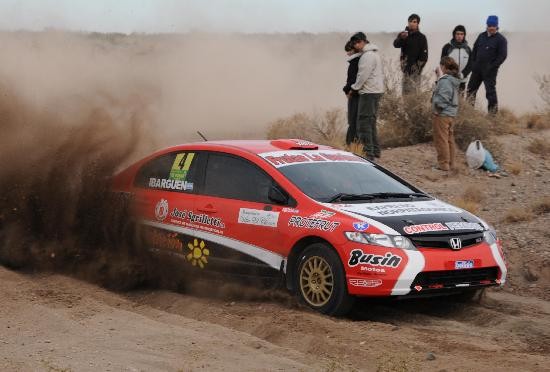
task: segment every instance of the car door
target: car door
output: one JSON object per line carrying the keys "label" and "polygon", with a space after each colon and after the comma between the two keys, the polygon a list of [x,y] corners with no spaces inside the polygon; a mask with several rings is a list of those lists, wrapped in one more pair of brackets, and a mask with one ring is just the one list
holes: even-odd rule
{"label": "car door", "polygon": [[269,199],[268,194],[275,181],[259,167],[246,159],[229,154],[214,152],[209,152],[204,177],[204,184],[196,205],[200,220],[216,219],[220,234],[217,239],[218,246],[210,252],[210,260],[213,269],[245,275],[255,275],[266,276],[273,275],[273,271],[279,270],[283,257],[279,252],[283,240],[279,226],[279,214],[282,207]]}
{"label": "car door", "polygon": [[194,213],[198,174],[200,173],[200,153],[189,151],[175,151],[154,158],[143,165],[139,170],[134,181],[135,209],[137,216],[145,227],[143,231],[145,239],[150,248],[169,251],[185,255],[189,253],[186,247],[187,241],[183,236],[192,234],[193,227],[188,222],[188,217]]}

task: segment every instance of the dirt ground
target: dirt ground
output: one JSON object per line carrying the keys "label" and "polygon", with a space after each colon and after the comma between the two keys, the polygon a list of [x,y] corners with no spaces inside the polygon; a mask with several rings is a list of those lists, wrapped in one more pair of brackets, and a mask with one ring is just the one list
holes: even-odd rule
{"label": "dirt ground", "polygon": [[244,297],[234,293],[209,297],[207,283],[200,294],[185,294],[157,289],[145,289],[116,293],[76,279],[56,274],[15,272],[0,266],[0,370],[85,371],[90,370],[127,371],[265,370],[338,371],[342,370],[397,371],[429,370],[438,371],[550,371],[550,213],[534,214],[527,221],[505,222],[504,218],[513,208],[529,212],[533,204],[550,195],[550,159],[528,152],[527,147],[534,138],[550,138],[549,130],[498,137],[508,161],[521,161],[520,174],[497,178],[462,168],[456,175],[444,176],[431,170],[435,155],[429,144],[384,151],[381,163],[426,191],[452,203],[472,193],[472,187],[480,192],[479,215],[495,226],[502,239],[510,268],[509,281],[505,288],[489,290],[478,302],[458,303],[443,299],[410,300],[406,301],[360,300],[348,317],[339,319],[318,315],[299,305],[294,298],[283,292],[262,292]]}

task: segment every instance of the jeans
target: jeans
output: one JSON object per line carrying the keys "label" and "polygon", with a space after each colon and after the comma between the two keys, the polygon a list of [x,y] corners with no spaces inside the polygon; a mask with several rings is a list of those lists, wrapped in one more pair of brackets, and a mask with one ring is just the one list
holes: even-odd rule
{"label": "jeans", "polygon": [[472,71],[468,84],[467,90],[467,94],[468,100],[472,105],[475,104],[476,94],[482,82],[484,84],[486,92],[486,96],[488,103],[488,112],[495,115],[498,110],[498,102],[496,88],[496,80],[498,69],[489,69],[489,70],[478,72],[480,71]]}
{"label": "jeans", "polygon": [[359,96],[357,127],[357,135],[363,146],[363,150],[367,156],[371,159],[375,157],[380,157],[381,151],[378,143],[376,123],[380,99],[382,97],[382,93],[366,93]]}
{"label": "jeans", "polygon": [[352,94],[350,98],[348,98],[348,112],[347,110],[348,118],[348,129],[346,135],[346,144],[349,145],[357,140],[357,124],[358,114],[359,94]]}

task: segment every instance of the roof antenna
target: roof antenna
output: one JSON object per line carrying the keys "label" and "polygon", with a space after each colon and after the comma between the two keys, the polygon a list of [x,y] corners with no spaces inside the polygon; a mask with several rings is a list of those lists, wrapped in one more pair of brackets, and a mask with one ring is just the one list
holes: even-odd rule
{"label": "roof antenna", "polygon": [[197,131],[198,135],[205,141],[208,141],[204,135],[199,131]]}

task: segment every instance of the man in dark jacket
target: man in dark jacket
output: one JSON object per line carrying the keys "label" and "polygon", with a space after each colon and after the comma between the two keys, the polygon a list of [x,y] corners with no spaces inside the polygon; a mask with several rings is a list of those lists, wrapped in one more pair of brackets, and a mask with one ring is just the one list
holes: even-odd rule
{"label": "man in dark jacket", "polygon": [[470,58],[472,52],[465,38],[466,36],[466,32],[465,27],[461,25],[457,25],[453,31],[453,37],[451,41],[443,46],[442,51],[441,58],[448,56],[452,58],[458,64],[459,70],[459,77],[460,81],[459,90],[461,96],[463,96],[466,89],[467,78],[471,71],[472,62],[472,58]]}
{"label": "man in dark jacket", "polygon": [[496,114],[498,110],[498,104],[496,88],[496,79],[500,65],[504,62],[507,57],[507,41],[505,37],[498,32],[498,16],[492,15],[487,18],[487,27],[486,32],[481,33],[475,41],[471,57],[473,61],[472,70],[472,74],[469,81],[467,91],[468,99],[474,105],[476,94],[482,82],[484,83],[488,105],[488,112],[491,114]]}
{"label": "man in dark jacket", "polygon": [[421,73],[428,59],[428,43],[425,35],[419,31],[420,17],[416,14],[411,14],[408,19],[408,25],[404,31],[399,33],[393,44],[395,48],[401,48],[400,61],[403,74],[403,95],[415,92],[421,81]]}
{"label": "man in dark jacket", "polygon": [[346,143],[348,146],[353,142],[357,141],[357,125],[358,109],[359,95],[350,88],[355,82],[357,77],[359,60],[363,52],[357,52],[353,47],[352,40],[359,39],[366,37],[363,32],[359,32],[352,36],[352,38],[345,44],[345,50],[348,55],[348,61],[347,80],[343,90],[347,97],[348,101],[348,129],[346,135]]}

